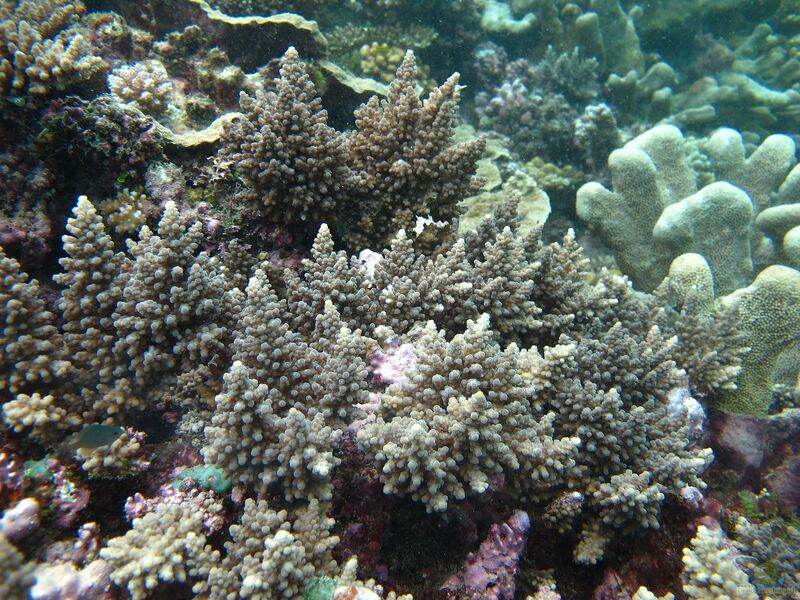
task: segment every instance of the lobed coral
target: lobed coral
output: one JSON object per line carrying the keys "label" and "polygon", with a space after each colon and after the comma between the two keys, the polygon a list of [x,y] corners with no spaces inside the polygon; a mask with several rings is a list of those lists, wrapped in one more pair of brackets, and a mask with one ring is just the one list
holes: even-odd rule
{"label": "lobed coral", "polygon": [[[612,176],[612,192],[596,182],[585,184],[577,194],[577,215],[600,232],[614,253],[622,269],[641,290],[652,290],[666,275],[670,262],[682,253],[693,252],[705,257],[713,271],[715,290],[721,295],[750,283],[757,266],[786,261],[788,252],[777,249],[757,227],[757,215],[773,206],[791,205],[796,194],[795,144],[788,136],[772,135],[747,157],[741,134],[729,129],[718,130],[707,142],[706,149],[716,181],[697,190],[698,174],[689,166],[684,138],[678,129],[665,125],[650,129],[610,155],[609,166]],[[785,225],[776,227],[785,234],[791,227],[792,218],[784,207],[779,214]],[[772,226],[765,223],[764,229],[774,235]]]}

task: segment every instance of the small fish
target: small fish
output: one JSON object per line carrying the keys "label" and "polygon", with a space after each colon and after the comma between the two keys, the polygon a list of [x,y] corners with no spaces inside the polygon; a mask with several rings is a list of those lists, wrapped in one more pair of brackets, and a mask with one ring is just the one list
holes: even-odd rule
{"label": "small fish", "polygon": [[123,428],[113,425],[91,424],[86,426],[79,432],[73,435],[66,446],[73,452],[79,449],[87,449],[91,450],[110,445],[124,433]]}

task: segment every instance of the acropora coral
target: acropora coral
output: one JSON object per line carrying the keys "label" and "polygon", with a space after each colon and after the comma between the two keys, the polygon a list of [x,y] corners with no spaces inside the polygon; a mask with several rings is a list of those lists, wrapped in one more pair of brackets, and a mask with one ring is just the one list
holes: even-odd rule
{"label": "acropora coral", "polygon": [[797,2],[567,0],[163,0],[138,4],[112,0],[0,0],[0,596],[11,599],[200,597],[213,599],[406,600],[415,597],[564,600],[788,597],[795,593],[800,349],[800,176],[796,147],[800,100]]}

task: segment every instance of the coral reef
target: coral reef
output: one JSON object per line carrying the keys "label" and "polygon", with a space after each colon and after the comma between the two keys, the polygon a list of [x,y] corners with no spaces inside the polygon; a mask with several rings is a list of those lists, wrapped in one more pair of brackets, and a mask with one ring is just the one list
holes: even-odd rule
{"label": "coral reef", "polygon": [[632,0],[152,0],[0,0],[0,563],[0,596],[12,598],[304,598],[312,600],[443,598],[765,598],[796,594],[800,332],[800,167],[797,162],[800,65],[796,0],[636,2]]}

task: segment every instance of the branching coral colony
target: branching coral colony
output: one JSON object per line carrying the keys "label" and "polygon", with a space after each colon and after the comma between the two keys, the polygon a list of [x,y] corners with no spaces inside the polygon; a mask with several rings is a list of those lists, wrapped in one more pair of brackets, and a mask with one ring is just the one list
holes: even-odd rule
{"label": "branching coral colony", "polygon": [[[300,597],[314,577],[336,578],[335,585],[383,592],[374,582],[356,582],[352,561],[340,569],[330,554],[338,539],[329,513],[334,479],[348,447],[376,466],[384,493],[418,502],[430,512],[446,513],[467,497],[479,501],[498,491],[553,531],[576,533],[575,561],[597,563],[611,541],[658,525],[664,499],[689,487],[704,488],[701,476],[712,454],[697,441],[702,409],[689,395],[733,388],[744,348],[735,330],[735,311],[714,312],[697,299],[696,287],[677,277],[651,295],[636,294],[625,279],[605,271],[595,280],[571,231],[560,243],[542,244],[537,229],[523,237],[517,230],[514,198],[471,235],[441,242],[442,252],[431,256],[413,246],[413,215],[455,218],[458,200],[468,193],[482,143],[450,144],[458,91],[457,78],[451,78],[421,103],[413,92],[413,55],[407,55],[385,101],[371,100],[356,113],[356,131],[343,135],[329,128],[309,79],[291,49],[284,58],[276,92],[262,97],[243,97],[244,119],[226,134],[223,153],[237,162],[250,200],[274,218],[280,202],[288,201],[312,223],[332,217],[352,199],[366,203],[344,230],[352,246],[378,245],[368,263],[335,248],[332,228],[322,223],[310,253],[297,270],[281,269],[261,258],[232,253],[223,258],[201,250],[202,225],[185,226],[174,202],[167,202],[155,232],[146,226],[118,252],[93,203],[82,196],[67,224],[58,303],[46,305],[40,284],[22,272],[16,260],[0,255],[3,328],[0,367],[4,424],[46,447],[67,447],[104,427],[133,423],[145,412],[170,409],[180,421],[177,431],[199,447],[206,467],[219,469],[248,498],[222,546],[214,524],[224,497],[170,485],[124,536],[113,538],[99,554],[113,569],[112,580],[141,599],[161,586],[182,581],[212,598]],[[90,465],[95,477],[105,469],[117,473],[142,439],[128,430]],[[377,378],[368,365],[377,356],[390,356],[402,346],[409,361],[395,378]],[[0,535],[0,549],[15,565],[9,585],[25,589],[31,569]],[[355,193],[339,197],[337,185]]]}

